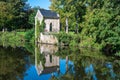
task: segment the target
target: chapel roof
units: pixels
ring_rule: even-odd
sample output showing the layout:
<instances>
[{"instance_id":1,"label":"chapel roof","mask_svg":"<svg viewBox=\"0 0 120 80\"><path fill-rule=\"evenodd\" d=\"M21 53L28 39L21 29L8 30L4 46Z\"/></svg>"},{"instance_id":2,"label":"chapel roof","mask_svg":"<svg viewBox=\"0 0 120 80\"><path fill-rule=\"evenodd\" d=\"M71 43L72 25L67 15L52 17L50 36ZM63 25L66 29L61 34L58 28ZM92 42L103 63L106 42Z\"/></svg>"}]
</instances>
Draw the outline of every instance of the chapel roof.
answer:
<instances>
[{"instance_id":1,"label":"chapel roof","mask_svg":"<svg viewBox=\"0 0 120 80\"><path fill-rule=\"evenodd\" d=\"M59 15L55 12L50 10L40 9L40 11L44 18L51 18L58 19L59 17Z\"/></svg>"}]
</instances>

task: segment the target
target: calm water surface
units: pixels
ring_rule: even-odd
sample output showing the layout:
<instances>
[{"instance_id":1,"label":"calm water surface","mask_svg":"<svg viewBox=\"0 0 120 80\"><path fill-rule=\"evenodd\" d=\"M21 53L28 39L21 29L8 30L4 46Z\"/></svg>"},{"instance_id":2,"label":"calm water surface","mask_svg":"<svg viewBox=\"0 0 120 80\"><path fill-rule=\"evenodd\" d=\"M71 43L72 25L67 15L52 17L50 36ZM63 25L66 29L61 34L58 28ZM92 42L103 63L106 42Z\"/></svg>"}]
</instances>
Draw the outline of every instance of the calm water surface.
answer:
<instances>
[{"instance_id":1,"label":"calm water surface","mask_svg":"<svg viewBox=\"0 0 120 80\"><path fill-rule=\"evenodd\" d=\"M101 53L96 51L92 51L85 49L71 48L65 47L61 47L50 45L42 45L44 44L33 47L29 46L22 47L18 47L0 46L0 80L120 80L120 60L118 59L114 59L114 57L106 56Z\"/></svg>"}]
</instances>

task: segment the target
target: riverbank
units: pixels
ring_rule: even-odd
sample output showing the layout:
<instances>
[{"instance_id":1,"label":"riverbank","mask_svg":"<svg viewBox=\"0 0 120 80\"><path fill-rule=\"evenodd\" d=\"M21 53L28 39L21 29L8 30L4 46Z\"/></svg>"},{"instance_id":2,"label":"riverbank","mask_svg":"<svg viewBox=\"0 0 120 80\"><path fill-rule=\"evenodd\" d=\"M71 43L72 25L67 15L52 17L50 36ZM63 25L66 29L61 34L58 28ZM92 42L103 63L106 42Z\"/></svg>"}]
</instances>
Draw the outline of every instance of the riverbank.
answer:
<instances>
[{"instance_id":1,"label":"riverbank","mask_svg":"<svg viewBox=\"0 0 120 80\"><path fill-rule=\"evenodd\" d=\"M62 45L72 47L80 47L85 48L92 49L100 51L102 49L103 45L104 44L99 45L101 44L95 43L94 39L82 36L80 34L76 34L72 32L67 33L63 32L59 32L58 34L52 34L55 35L58 39L58 43L59 41L58 45Z\"/></svg>"},{"instance_id":2,"label":"riverbank","mask_svg":"<svg viewBox=\"0 0 120 80\"><path fill-rule=\"evenodd\" d=\"M8 44L9 46L9 44L14 46L14 45L18 46L19 45L23 45L21 44L25 42L25 37L24 39L25 33L23 32L16 32L12 31L14 32L0 32L0 38L1 36L0 41L0 42L4 44L2 45Z\"/></svg>"},{"instance_id":3,"label":"riverbank","mask_svg":"<svg viewBox=\"0 0 120 80\"><path fill-rule=\"evenodd\" d=\"M34 44L34 29L29 29L31 30L23 31L15 31L7 32L9 31L4 32L0 32L0 38L1 36L0 40L1 42L14 43L19 43L17 44L27 42Z\"/></svg>"},{"instance_id":4,"label":"riverbank","mask_svg":"<svg viewBox=\"0 0 120 80\"><path fill-rule=\"evenodd\" d=\"M86 37L81 36L80 34L76 34L72 32L67 33L63 32L59 32L58 34L52 34L55 35L58 39L58 46L62 46L62 45L71 47L71 48L73 47L86 48L99 51L102 51L103 47L104 49L105 43L100 44L96 43L95 43L94 39ZM29 30L25 32L14 32L16 31L8 32L0 32L0 41L2 44L3 45L19 46L23 46L26 42L32 44L30 45L35 45L34 42L35 44L34 40L35 41L34 33L34 29L30 29L32 30ZM120 52L118 52L114 55L116 56L120 56ZM107 54L110 55L112 54Z\"/></svg>"},{"instance_id":5,"label":"riverbank","mask_svg":"<svg viewBox=\"0 0 120 80\"><path fill-rule=\"evenodd\" d=\"M34 45L35 47L34 42L34 34L30 32L32 31L30 30L26 31L28 32L14 32L16 31L8 32L0 32L0 45L4 46L5 47L9 47L10 46L14 48L19 47L24 47L25 48L30 52L34 54Z\"/></svg>"},{"instance_id":6,"label":"riverbank","mask_svg":"<svg viewBox=\"0 0 120 80\"><path fill-rule=\"evenodd\" d=\"M67 33L63 32L59 32L59 34L54 34L57 36L59 44L57 45L62 45L72 47L87 48L93 50L104 52L104 54L105 54L109 55L114 56L114 55L120 57L120 52L116 46L116 44L112 44L105 42L105 40L102 41L102 43L98 43L96 42L96 38L89 37L87 36L83 36L80 34L76 34L72 32Z\"/></svg>"}]
</instances>

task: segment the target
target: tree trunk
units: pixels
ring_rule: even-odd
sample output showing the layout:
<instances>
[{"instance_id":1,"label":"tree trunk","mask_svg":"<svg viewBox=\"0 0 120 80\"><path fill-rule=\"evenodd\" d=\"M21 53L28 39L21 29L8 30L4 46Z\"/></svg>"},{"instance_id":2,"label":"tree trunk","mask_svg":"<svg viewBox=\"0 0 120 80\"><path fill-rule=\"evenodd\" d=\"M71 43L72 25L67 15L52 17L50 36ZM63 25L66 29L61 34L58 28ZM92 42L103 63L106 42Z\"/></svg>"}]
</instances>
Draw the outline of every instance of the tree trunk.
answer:
<instances>
[{"instance_id":1,"label":"tree trunk","mask_svg":"<svg viewBox=\"0 0 120 80\"><path fill-rule=\"evenodd\" d=\"M66 33L68 33L68 18L66 18Z\"/></svg>"}]
</instances>

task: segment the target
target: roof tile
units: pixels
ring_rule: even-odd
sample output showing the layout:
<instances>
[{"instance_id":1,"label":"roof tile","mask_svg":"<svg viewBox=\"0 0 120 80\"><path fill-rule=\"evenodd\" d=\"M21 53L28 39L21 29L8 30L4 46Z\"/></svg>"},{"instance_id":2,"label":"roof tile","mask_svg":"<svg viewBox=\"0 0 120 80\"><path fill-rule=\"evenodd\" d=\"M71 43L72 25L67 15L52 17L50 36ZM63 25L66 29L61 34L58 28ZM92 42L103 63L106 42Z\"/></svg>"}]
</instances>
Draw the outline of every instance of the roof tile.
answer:
<instances>
[{"instance_id":1,"label":"roof tile","mask_svg":"<svg viewBox=\"0 0 120 80\"><path fill-rule=\"evenodd\" d=\"M56 18L54 19L59 18L58 14L55 12L50 10L40 9L40 11L44 18Z\"/></svg>"}]
</instances>

